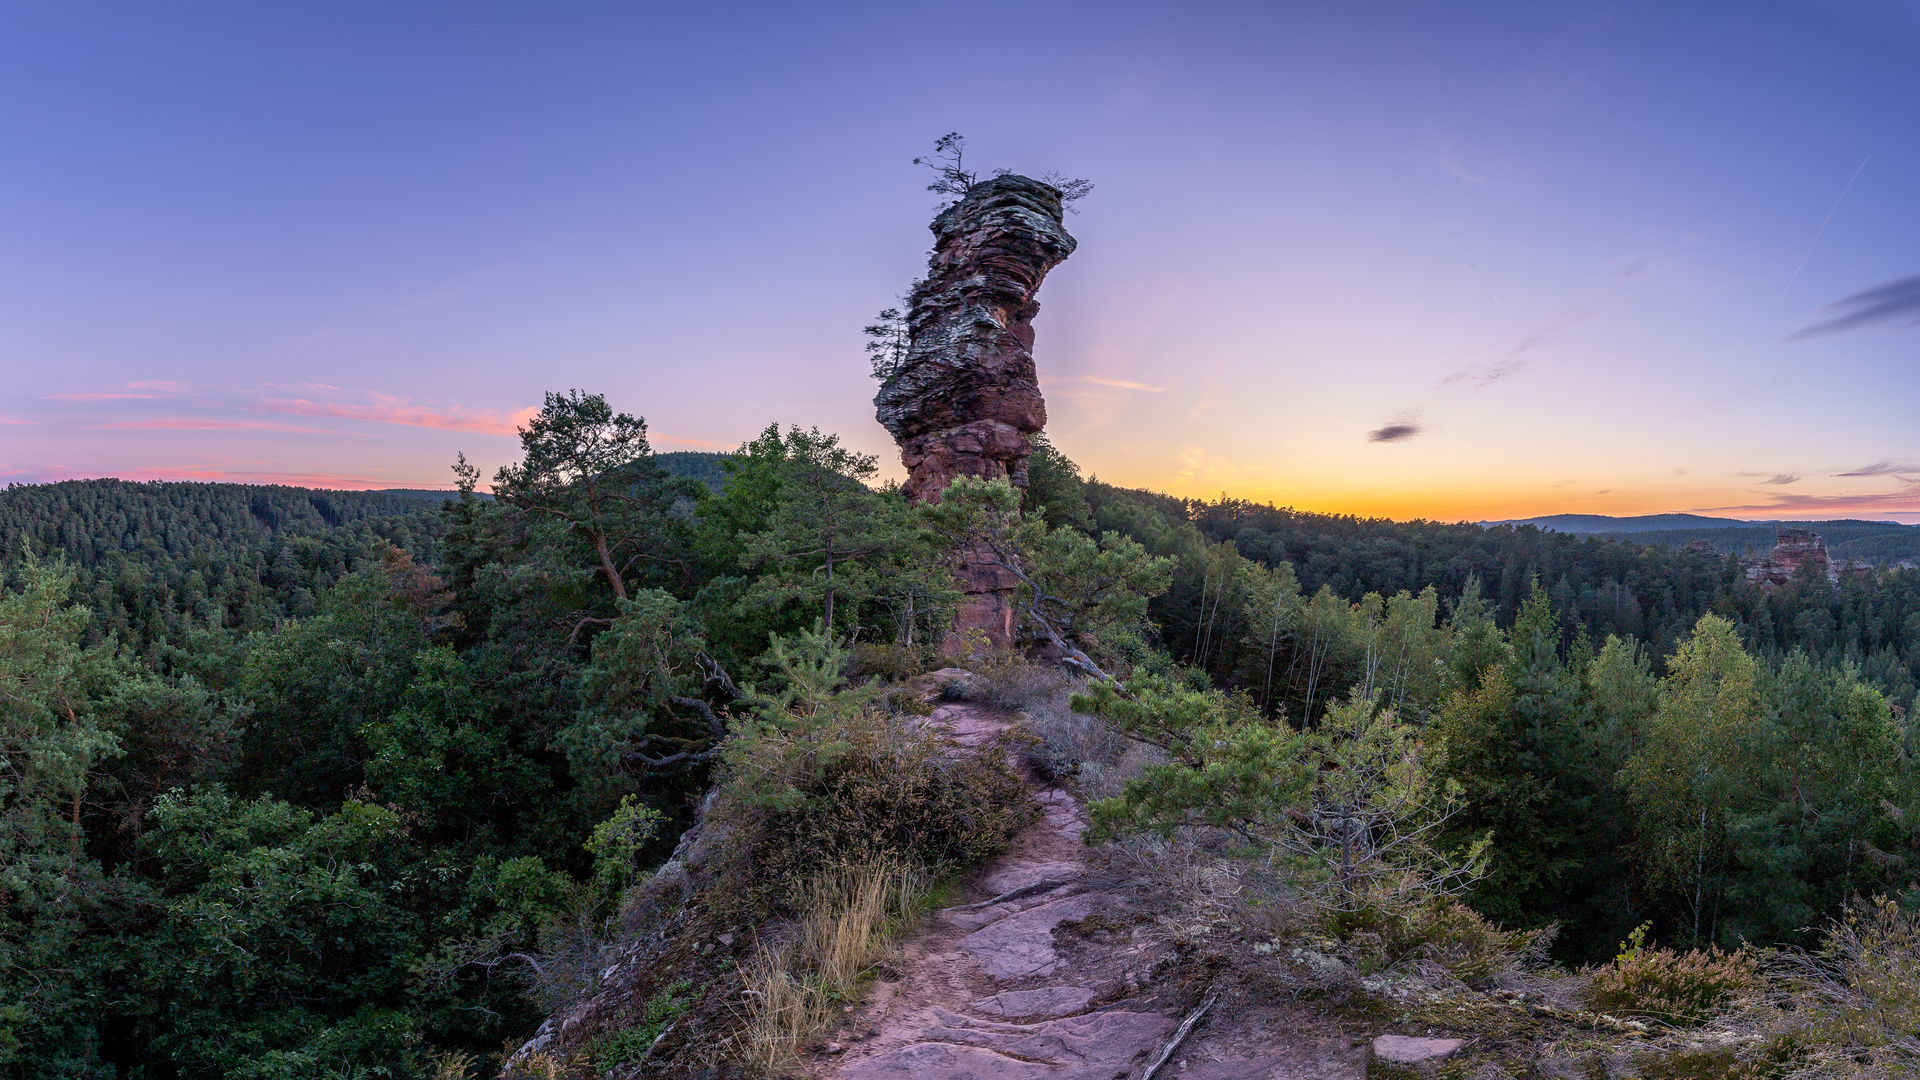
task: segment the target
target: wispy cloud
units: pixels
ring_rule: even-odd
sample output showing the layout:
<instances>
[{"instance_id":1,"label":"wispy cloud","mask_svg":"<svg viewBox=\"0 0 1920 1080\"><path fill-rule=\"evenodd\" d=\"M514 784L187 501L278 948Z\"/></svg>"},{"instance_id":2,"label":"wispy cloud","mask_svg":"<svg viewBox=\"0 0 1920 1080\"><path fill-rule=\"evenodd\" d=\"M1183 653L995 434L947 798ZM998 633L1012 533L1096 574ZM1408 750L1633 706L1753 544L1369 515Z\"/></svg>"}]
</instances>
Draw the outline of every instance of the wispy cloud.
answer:
<instances>
[{"instance_id":1,"label":"wispy cloud","mask_svg":"<svg viewBox=\"0 0 1920 1080\"><path fill-rule=\"evenodd\" d=\"M309 398L262 398L253 403L259 410L297 415L330 417L399 425L496 435L513 435L540 410L533 406L508 414L489 409L469 409L458 405L418 404L407 399L371 393L364 402L316 400Z\"/></svg>"},{"instance_id":2,"label":"wispy cloud","mask_svg":"<svg viewBox=\"0 0 1920 1080\"><path fill-rule=\"evenodd\" d=\"M0 417L0 425L9 425L32 426L37 425L37 421L8 417Z\"/></svg>"},{"instance_id":3,"label":"wispy cloud","mask_svg":"<svg viewBox=\"0 0 1920 1080\"><path fill-rule=\"evenodd\" d=\"M665 444L705 450L731 451L737 449L738 443L734 443L677 436L658 432L648 432L648 442L654 445Z\"/></svg>"},{"instance_id":4,"label":"wispy cloud","mask_svg":"<svg viewBox=\"0 0 1920 1080\"><path fill-rule=\"evenodd\" d=\"M1835 474L1842 477L1856 477L1920 473L1920 462L1888 460L1883 460L1852 470Z\"/></svg>"},{"instance_id":5,"label":"wispy cloud","mask_svg":"<svg viewBox=\"0 0 1920 1080\"><path fill-rule=\"evenodd\" d=\"M72 392L47 395L48 399L75 402L87 402L121 400L144 400L175 396L185 393L189 388L189 383L174 381L135 381L115 385L105 392Z\"/></svg>"},{"instance_id":6,"label":"wispy cloud","mask_svg":"<svg viewBox=\"0 0 1920 1080\"><path fill-rule=\"evenodd\" d=\"M1783 493L1769 496L1768 502L1744 505L1697 508L1697 512L1751 512L1788 513L1810 517L1822 514L1869 513L1920 514L1920 481L1902 481L1899 490L1881 493L1819 495Z\"/></svg>"},{"instance_id":7,"label":"wispy cloud","mask_svg":"<svg viewBox=\"0 0 1920 1080\"><path fill-rule=\"evenodd\" d=\"M1732 474L1739 477L1765 477L1758 482L1762 485L1783 486L1799 482L1803 477L1797 469L1782 473L1771 473L1751 471L1739 472Z\"/></svg>"},{"instance_id":8,"label":"wispy cloud","mask_svg":"<svg viewBox=\"0 0 1920 1080\"><path fill-rule=\"evenodd\" d=\"M1078 376L1078 380L1096 385L1120 389L1157 393L1163 392L1168 388L1155 386L1133 381L1115 379L1094 375Z\"/></svg>"},{"instance_id":9,"label":"wispy cloud","mask_svg":"<svg viewBox=\"0 0 1920 1080\"><path fill-rule=\"evenodd\" d=\"M1569 309L1557 314L1522 337L1520 341L1493 362L1471 366L1442 378L1436 388L1444 389L1465 383L1475 388L1483 388L1526 369L1541 350L1545 349L1572 327L1590 318L1595 314L1592 309Z\"/></svg>"},{"instance_id":10,"label":"wispy cloud","mask_svg":"<svg viewBox=\"0 0 1920 1080\"><path fill-rule=\"evenodd\" d=\"M271 422L184 418L157 418L94 424L92 428L112 430L244 430L326 435L361 436L365 433L322 428L305 427Z\"/></svg>"},{"instance_id":11,"label":"wispy cloud","mask_svg":"<svg viewBox=\"0 0 1920 1080\"><path fill-rule=\"evenodd\" d=\"M1920 274L1887 282L1851 295L1821 309L1833 313L1830 317L1794 332L1785 339L1791 343L1856 330L1878 327L1905 329L1920 327Z\"/></svg>"}]
</instances>

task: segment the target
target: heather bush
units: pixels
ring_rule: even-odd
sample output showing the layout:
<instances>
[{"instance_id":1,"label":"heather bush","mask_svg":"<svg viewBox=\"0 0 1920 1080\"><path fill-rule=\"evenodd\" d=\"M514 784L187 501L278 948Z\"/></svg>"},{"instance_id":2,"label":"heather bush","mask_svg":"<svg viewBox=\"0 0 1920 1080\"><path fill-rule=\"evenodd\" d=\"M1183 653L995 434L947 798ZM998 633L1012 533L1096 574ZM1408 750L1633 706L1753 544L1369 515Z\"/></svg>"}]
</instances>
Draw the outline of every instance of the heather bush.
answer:
<instances>
[{"instance_id":1,"label":"heather bush","mask_svg":"<svg viewBox=\"0 0 1920 1080\"><path fill-rule=\"evenodd\" d=\"M1679 1026L1697 1025L1754 997L1762 986L1756 957L1744 947L1725 953L1715 945L1704 951L1692 950L1683 955L1668 949L1650 949L1643 945L1647 928L1644 924L1632 932L1614 961L1593 971L1587 990L1588 1003L1598 1010L1614 1014L1644 1016Z\"/></svg>"},{"instance_id":2,"label":"heather bush","mask_svg":"<svg viewBox=\"0 0 1920 1080\"><path fill-rule=\"evenodd\" d=\"M1416 910L1393 922L1388 938L1389 949L1403 957L1434 962L1460 980L1474 987L1488 986L1542 964L1557 930L1553 927L1527 931L1505 931L1462 903L1446 900Z\"/></svg>"}]
</instances>

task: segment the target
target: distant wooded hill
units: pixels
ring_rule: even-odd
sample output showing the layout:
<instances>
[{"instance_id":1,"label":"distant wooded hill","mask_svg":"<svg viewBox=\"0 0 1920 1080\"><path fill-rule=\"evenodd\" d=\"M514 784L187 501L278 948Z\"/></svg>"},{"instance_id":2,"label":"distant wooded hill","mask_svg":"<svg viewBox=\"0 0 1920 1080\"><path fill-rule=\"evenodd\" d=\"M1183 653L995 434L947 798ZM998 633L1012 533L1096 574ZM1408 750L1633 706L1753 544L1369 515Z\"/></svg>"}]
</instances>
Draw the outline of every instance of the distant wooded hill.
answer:
<instances>
[{"instance_id":1,"label":"distant wooded hill","mask_svg":"<svg viewBox=\"0 0 1920 1080\"><path fill-rule=\"evenodd\" d=\"M111 635L140 652L185 643L195 632L262 629L281 619L312 614L319 593L375 556L381 540L430 561L441 526L438 508L449 491L344 491L265 485L99 479L10 486L0 493L0 569L16 571L25 558L66 562L77 574L73 598L93 609L89 641Z\"/></svg>"},{"instance_id":2,"label":"distant wooded hill","mask_svg":"<svg viewBox=\"0 0 1920 1080\"><path fill-rule=\"evenodd\" d=\"M1480 523L1487 526L1531 526L1578 536L1602 536L1619 541L1683 546L1697 539L1708 542L1716 551L1733 554L1762 553L1772 548L1779 528L1808 528L1822 535L1831 556L1881 562L1920 560L1920 526L1852 519L1812 521L1743 521L1688 514L1670 514L1624 517L1572 514Z\"/></svg>"},{"instance_id":3,"label":"distant wooded hill","mask_svg":"<svg viewBox=\"0 0 1920 1080\"><path fill-rule=\"evenodd\" d=\"M711 491L718 492L724 486L726 478L723 462L733 455L727 453L682 451L655 455L655 461L674 476L702 481Z\"/></svg>"}]
</instances>

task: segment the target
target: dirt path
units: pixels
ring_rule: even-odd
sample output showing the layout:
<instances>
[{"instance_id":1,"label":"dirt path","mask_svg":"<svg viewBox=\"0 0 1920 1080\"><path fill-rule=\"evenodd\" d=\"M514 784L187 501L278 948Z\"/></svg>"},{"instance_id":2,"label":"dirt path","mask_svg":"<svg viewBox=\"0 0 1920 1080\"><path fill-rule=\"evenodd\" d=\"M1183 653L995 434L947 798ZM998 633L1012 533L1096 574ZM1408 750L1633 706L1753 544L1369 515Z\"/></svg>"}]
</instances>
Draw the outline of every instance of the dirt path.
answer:
<instances>
[{"instance_id":1,"label":"dirt path","mask_svg":"<svg viewBox=\"0 0 1920 1080\"><path fill-rule=\"evenodd\" d=\"M1133 1080L1158 1053L1193 1002L1154 978L1173 962L1170 950L1151 934L1151 923L1122 896L1106 890L1086 858L1084 809L1070 793L1031 775L1027 779L1045 815L1016 838L1011 850L981 869L963 888L962 905L940 912L899 943L898 952L865 1004L852 1013L836 1043L815 1060L817 1075L844 1080ZM1355 1080L1364 1075L1363 1051L1305 1021L1302 1010L1221 1008L1211 1013L1156 1075L1165 1080ZM946 703L929 718L965 746L978 748L1007 730L1010 721L975 705Z\"/></svg>"}]
</instances>

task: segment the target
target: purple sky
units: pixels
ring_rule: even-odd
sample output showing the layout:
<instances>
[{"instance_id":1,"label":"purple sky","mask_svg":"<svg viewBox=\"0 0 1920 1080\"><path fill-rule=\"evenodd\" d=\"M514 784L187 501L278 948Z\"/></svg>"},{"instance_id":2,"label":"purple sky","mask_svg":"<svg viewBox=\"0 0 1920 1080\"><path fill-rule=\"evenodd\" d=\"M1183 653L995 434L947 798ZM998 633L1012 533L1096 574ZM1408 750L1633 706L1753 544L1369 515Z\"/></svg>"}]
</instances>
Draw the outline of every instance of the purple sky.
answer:
<instances>
[{"instance_id":1,"label":"purple sky","mask_svg":"<svg viewBox=\"0 0 1920 1080\"><path fill-rule=\"evenodd\" d=\"M227 478L359 487L446 485L458 450L490 470L514 455L513 425L547 390L583 387L649 419L658 449L731 448L771 421L818 425L894 462L872 410L859 330L922 266L933 199L910 160L948 130L970 137L970 164L1089 177L1099 186L1069 224L1082 246L1045 286L1037 349L1056 443L1102 479L1206 496L1224 492L1321 510L1460 518L1701 510L1733 516L1920 518L1920 122L1920 9L1909 3L1183 5L13 4L0 17L0 479Z\"/></svg>"}]
</instances>

